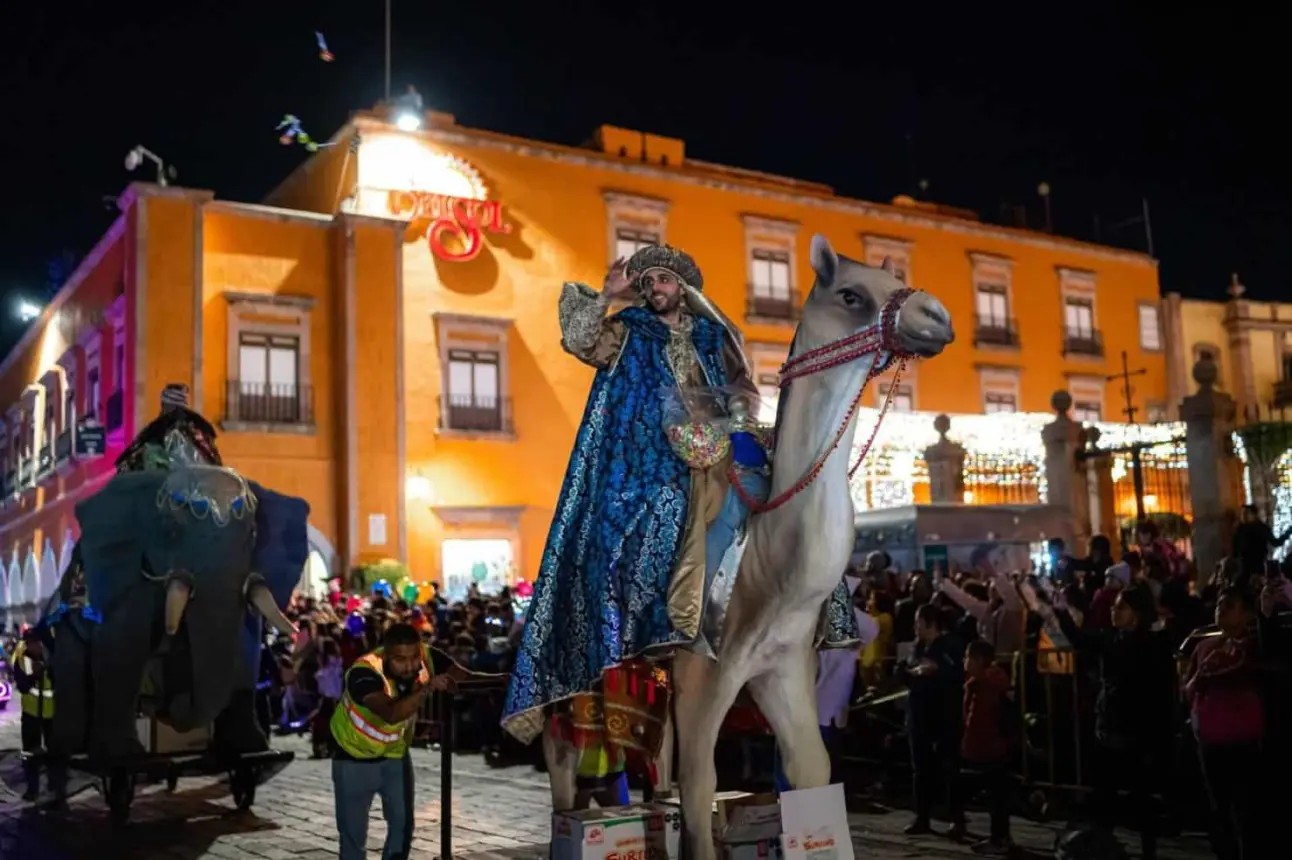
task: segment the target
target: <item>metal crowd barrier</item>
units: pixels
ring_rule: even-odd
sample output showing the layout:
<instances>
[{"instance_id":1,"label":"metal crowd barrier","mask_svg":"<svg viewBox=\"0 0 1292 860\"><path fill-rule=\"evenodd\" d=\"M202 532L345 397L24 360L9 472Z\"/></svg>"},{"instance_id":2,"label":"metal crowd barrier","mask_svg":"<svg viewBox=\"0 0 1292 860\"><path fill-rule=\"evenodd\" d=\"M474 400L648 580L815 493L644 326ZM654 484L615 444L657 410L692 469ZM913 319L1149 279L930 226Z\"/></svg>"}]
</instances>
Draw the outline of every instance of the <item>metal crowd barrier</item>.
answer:
<instances>
[{"instance_id":1,"label":"metal crowd barrier","mask_svg":"<svg viewBox=\"0 0 1292 860\"><path fill-rule=\"evenodd\" d=\"M456 690L450 693L431 693L418 712L416 741L440 744L440 813L441 817L440 836L441 845L440 860L452 860L452 840L453 764L458 713L455 705L458 701L506 689L509 675L473 675L456 666L450 672L456 679Z\"/></svg>"}]
</instances>

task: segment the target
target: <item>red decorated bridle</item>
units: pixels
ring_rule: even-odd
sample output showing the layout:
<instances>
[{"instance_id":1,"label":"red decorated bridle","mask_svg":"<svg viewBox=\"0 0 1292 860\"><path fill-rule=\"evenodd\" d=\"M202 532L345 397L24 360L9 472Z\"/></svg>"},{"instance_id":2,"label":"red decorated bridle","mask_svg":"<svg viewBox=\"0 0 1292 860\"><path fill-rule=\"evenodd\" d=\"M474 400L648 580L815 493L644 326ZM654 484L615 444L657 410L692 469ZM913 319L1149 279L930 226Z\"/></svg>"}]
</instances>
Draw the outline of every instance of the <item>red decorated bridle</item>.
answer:
<instances>
[{"instance_id":1,"label":"red decorated bridle","mask_svg":"<svg viewBox=\"0 0 1292 860\"><path fill-rule=\"evenodd\" d=\"M850 479L865 459L874 441L906 363L913 355L901 349L897 334L898 318L901 307L917 291L907 288L894 290L887 299L876 322L858 332L789 358L780 370L779 386L784 392L793 380L817 374L868 356L888 353L896 363L893 380L882 402L878 419L861 451L857 462L847 471ZM829 447L797 482L775 497L763 502L749 495L740 483L734 463L728 472L729 481L743 503L754 513L763 513L780 507L812 484L842 440L860 404L865 388L864 381L849 408ZM871 367L866 382L883 372L885 367L877 361Z\"/></svg>"}]
</instances>

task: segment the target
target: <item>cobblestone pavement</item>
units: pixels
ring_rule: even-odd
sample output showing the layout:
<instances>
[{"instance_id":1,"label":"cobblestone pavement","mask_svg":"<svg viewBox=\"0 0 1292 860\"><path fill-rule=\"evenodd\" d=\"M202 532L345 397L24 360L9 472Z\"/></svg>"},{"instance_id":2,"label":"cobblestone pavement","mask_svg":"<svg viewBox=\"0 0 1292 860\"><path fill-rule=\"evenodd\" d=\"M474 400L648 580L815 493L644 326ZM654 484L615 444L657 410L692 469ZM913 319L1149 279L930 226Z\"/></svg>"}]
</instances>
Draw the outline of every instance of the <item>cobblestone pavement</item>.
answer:
<instances>
[{"instance_id":1,"label":"cobblestone pavement","mask_svg":"<svg viewBox=\"0 0 1292 860\"><path fill-rule=\"evenodd\" d=\"M249 813L235 813L226 787L214 779L185 780L173 796L160 787L141 789L134 803L131 825L123 831L111 827L100 795L91 789L75 797L67 814L35 813L0 785L0 857L4 860L76 860L121 857L133 860L193 860L210 857L225 860L328 860L337 856L329 762L309 759L305 743L288 738L277 745L296 751L298 760L258 790L257 803ZM454 765L454 854L462 860L543 860L550 826L546 777L525 766L493 771L476 756L457 756ZM969 849L936 837L913 839L900 834L909 817L901 812L852 814L853 836L858 860L895 860L899 858L949 858L973 856ZM411 860L429 860L439 855L439 754L419 749L413 753L417 785L415 799L416 828ZM1031 857L1051 857L1054 829L1015 818L1014 837ZM1166 840L1160 857L1176 860L1201 860L1212 855L1198 839ZM0 714L0 751L18 748L17 716L12 708ZM384 832L379 805L375 803L370 836L370 856L377 858ZM971 830L980 831L986 823L982 815L971 815Z\"/></svg>"}]
</instances>

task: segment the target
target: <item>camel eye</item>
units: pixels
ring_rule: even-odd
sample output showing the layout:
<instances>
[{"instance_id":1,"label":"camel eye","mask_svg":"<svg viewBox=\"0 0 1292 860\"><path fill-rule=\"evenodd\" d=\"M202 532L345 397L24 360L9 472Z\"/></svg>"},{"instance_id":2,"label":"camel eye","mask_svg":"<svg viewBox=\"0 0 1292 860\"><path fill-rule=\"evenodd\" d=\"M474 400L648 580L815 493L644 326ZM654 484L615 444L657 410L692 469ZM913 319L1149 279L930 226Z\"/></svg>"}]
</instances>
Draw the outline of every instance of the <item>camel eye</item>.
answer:
<instances>
[{"instance_id":1,"label":"camel eye","mask_svg":"<svg viewBox=\"0 0 1292 860\"><path fill-rule=\"evenodd\" d=\"M846 306L853 307L861 303L861 299L859 295L852 290L846 289L841 291L839 295Z\"/></svg>"}]
</instances>

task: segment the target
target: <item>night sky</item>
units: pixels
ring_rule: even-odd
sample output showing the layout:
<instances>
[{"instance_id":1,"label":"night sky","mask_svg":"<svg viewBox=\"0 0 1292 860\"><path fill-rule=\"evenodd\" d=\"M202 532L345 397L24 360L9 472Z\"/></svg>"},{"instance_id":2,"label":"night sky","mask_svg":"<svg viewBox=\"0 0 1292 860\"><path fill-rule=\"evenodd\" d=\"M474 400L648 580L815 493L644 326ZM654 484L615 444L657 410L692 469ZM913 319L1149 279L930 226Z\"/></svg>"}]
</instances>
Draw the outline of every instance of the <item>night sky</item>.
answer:
<instances>
[{"instance_id":1,"label":"night sky","mask_svg":"<svg viewBox=\"0 0 1292 860\"><path fill-rule=\"evenodd\" d=\"M881 201L929 182L924 198L978 210L985 220L1011 223L1006 207L1025 205L1034 228L1045 222L1037 184L1050 183L1056 232L1144 251L1141 199L1147 197L1164 291L1221 299L1231 271L1238 271L1254 298L1292 298L1284 276L1292 262L1292 149L1284 132L1288 78L1284 20L1211 10L1151 14L1090 2L1055 10L1003 4L905 4L916 11L895 12L857 3L847 17L819 12L785 15L813 4L665 4L686 14L627 11L635 3L539 3L394 0L393 86L416 85L430 107L453 113L463 125L570 144L583 143L598 124L611 123L683 138L696 158L824 182L851 196ZM8 349L19 328L8 308L22 295L41 300L93 245L115 216L110 200L132 180L154 177L146 167L132 176L122 168L127 150L141 143L176 166L179 184L213 190L222 198L257 202L308 153L279 145L274 127L286 112L296 114L314 137L326 138L356 109L369 107L383 95L383 0L161 1L5 3L0 12L0 99L10 125L3 133L8 199L0 219L0 349ZM336 61L320 62L314 32L323 32Z\"/></svg>"}]
</instances>

